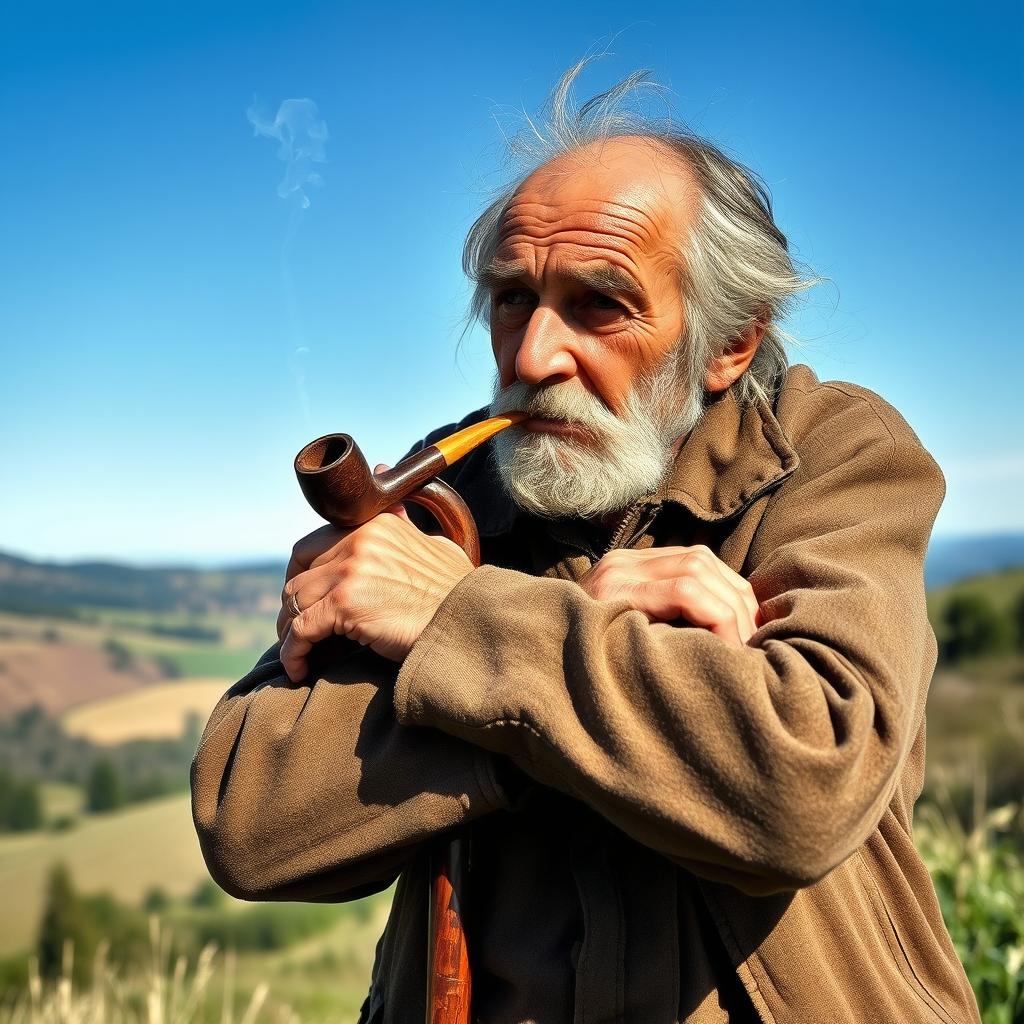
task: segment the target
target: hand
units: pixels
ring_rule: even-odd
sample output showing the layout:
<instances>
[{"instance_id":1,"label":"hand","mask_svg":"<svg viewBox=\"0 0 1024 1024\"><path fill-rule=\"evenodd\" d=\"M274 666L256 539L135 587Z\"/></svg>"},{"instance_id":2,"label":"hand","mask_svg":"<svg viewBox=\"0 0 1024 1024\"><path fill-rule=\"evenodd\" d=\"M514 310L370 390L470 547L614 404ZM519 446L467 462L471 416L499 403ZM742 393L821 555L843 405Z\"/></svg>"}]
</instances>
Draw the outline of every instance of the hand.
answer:
<instances>
[{"instance_id":1,"label":"hand","mask_svg":"<svg viewBox=\"0 0 1024 1024\"><path fill-rule=\"evenodd\" d=\"M282 664L293 683L302 680L308 671L307 656L315 643L335 634L348 636L385 657L400 663L455 585L475 567L460 547L444 537L425 534L410 522L401 504L353 530L324 527L296 543L288 569L282 599L284 607L278 621ZM292 619L289 606L294 595L301 613ZM375 473L388 467L376 466Z\"/></svg>"},{"instance_id":2,"label":"hand","mask_svg":"<svg viewBox=\"0 0 1024 1024\"><path fill-rule=\"evenodd\" d=\"M608 552L581 578L580 584L591 597L600 600L625 599L635 609L645 614L649 621L670 622L681 617L694 625L706 628L733 645L744 646L762 622L761 612L750 584L703 545L690 547L673 546L640 550L618 549Z\"/></svg>"}]
</instances>

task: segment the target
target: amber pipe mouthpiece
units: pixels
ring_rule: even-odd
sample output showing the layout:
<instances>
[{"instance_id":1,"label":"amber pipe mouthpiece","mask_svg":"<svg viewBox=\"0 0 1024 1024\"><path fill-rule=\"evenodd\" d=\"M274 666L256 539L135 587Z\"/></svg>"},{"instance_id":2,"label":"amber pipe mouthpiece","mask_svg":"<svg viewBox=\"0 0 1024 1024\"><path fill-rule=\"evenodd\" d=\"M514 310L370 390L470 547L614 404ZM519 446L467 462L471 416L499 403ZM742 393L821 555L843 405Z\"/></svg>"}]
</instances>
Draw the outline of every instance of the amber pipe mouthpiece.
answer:
<instances>
[{"instance_id":1,"label":"amber pipe mouthpiece","mask_svg":"<svg viewBox=\"0 0 1024 1024\"><path fill-rule=\"evenodd\" d=\"M294 460L294 467L303 494L315 511L330 522L342 527L354 527L367 522L393 504L405 500L448 467L500 431L527 418L525 413L513 412L488 419L463 429L411 455L396 466L378 475L372 473L359 447L349 435L339 433L322 436L303 447Z\"/></svg>"}]
</instances>

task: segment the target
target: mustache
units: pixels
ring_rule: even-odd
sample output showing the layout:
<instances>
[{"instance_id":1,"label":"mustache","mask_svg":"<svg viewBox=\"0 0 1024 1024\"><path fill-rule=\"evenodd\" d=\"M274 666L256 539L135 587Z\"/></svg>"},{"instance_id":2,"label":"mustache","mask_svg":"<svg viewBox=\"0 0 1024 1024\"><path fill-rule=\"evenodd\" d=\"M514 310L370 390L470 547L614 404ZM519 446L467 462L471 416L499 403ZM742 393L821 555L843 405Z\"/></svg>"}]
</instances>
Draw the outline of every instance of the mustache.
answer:
<instances>
[{"instance_id":1,"label":"mustache","mask_svg":"<svg viewBox=\"0 0 1024 1024\"><path fill-rule=\"evenodd\" d=\"M604 436L622 424L618 417L599 399L582 388L567 383L544 386L517 381L502 389L495 383L494 396L490 406L490 413L494 416L509 412L519 411L535 417L564 421L586 429L599 437Z\"/></svg>"}]
</instances>

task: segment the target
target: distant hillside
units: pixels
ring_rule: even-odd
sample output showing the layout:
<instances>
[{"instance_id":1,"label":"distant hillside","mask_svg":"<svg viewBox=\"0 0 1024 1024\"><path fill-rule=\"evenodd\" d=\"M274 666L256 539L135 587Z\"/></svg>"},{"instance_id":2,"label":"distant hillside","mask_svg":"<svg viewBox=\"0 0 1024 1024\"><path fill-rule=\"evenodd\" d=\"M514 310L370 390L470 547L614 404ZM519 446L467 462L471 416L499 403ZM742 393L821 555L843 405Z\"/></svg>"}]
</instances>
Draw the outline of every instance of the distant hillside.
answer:
<instances>
[{"instance_id":1,"label":"distant hillside","mask_svg":"<svg viewBox=\"0 0 1024 1024\"><path fill-rule=\"evenodd\" d=\"M213 570L202 570L184 567L140 568L102 562L57 563L39 562L0 552L0 610L20 613L73 616L80 607L95 607L163 612L265 614L277 610L285 565L273 562Z\"/></svg>"},{"instance_id":2,"label":"distant hillside","mask_svg":"<svg viewBox=\"0 0 1024 1024\"><path fill-rule=\"evenodd\" d=\"M181 567L140 568L111 563L91 562L62 563L38 562L0 552L0 611L72 616L78 608L95 607L158 612L272 614L278 609L284 572L284 563L270 562L210 570ZM969 577L1024 565L1024 533L985 536L938 538L931 543L926 564L926 582L930 590Z\"/></svg>"},{"instance_id":3,"label":"distant hillside","mask_svg":"<svg viewBox=\"0 0 1024 1024\"><path fill-rule=\"evenodd\" d=\"M1024 565L1024 533L977 536L943 537L933 539L930 545L925 565L925 580L929 590L950 584L972 576L999 572Z\"/></svg>"}]
</instances>

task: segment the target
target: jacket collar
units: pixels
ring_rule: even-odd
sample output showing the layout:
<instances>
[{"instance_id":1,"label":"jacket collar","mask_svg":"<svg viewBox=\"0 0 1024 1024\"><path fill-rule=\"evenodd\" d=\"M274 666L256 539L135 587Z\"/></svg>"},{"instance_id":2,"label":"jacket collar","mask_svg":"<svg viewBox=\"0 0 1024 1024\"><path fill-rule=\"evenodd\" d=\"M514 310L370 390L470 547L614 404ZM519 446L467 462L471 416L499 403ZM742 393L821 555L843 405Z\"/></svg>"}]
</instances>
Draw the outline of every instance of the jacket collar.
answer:
<instances>
[{"instance_id":1,"label":"jacket collar","mask_svg":"<svg viewBox=\"0 0 1024 1024\"><path fill-rule=\"evenodd\" d=\"M800 460L767 401L759 398L754 404L742 408L730 389L707 406L698 423L681 446L674 461L656 492L647 499L654 503L679 505L701 521L716 522L739 514L761 495L795 472ZM488 442L467 457L451 481L473 510L481 536L495 536L509 531L520 516L528 515L514 503L501 483L493 460L492 445Z\"/></svg>"},{"instance_id":2,"label":"jacket collar","mask_svg":"<svg viewBox=\"0 0 1024 1024\"><path fill-rule=\"evenodd\" d=\"M753 405L741 407L730 389L708 405L697 425L683 444L655 497L681 505L701 521L714 522L739 514L763 493L774 487L796 470L799 459L770 406L764 399L758 398Z\"/></svg>"}]
</instances>

